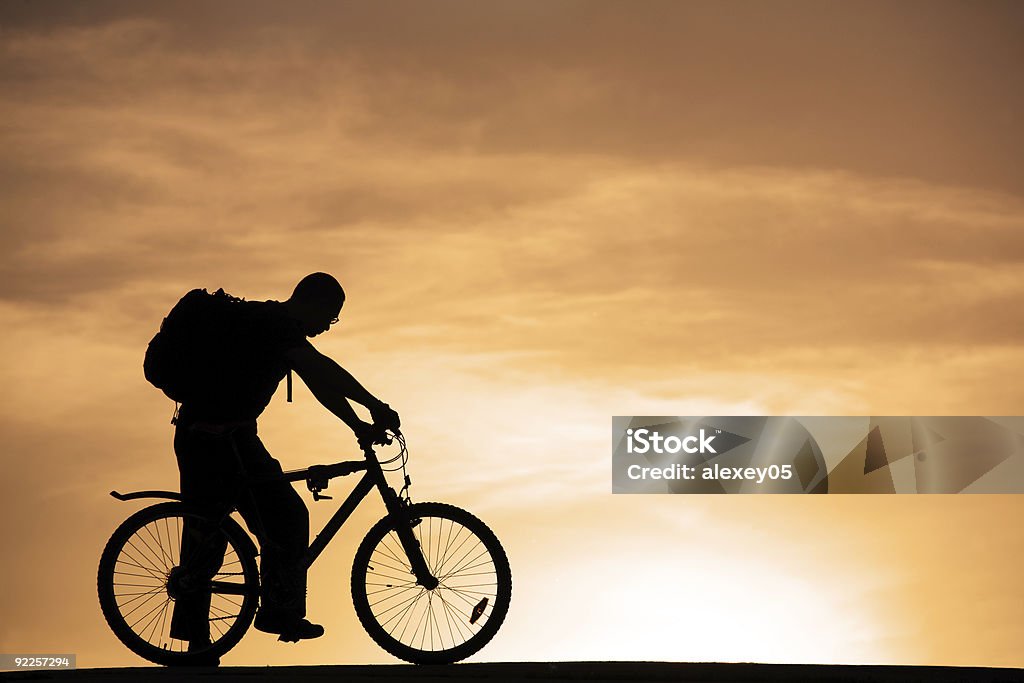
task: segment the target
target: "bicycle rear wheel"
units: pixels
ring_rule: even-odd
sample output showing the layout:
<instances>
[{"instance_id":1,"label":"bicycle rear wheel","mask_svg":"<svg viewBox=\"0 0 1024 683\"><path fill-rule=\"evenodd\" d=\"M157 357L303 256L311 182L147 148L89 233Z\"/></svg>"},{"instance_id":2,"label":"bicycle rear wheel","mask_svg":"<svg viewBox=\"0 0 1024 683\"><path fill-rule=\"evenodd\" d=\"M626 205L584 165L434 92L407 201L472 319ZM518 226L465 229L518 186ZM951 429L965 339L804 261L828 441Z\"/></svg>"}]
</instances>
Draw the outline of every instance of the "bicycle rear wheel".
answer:
<instances>
[{"instance_id":1,"label":"bicycle rear wheel","mask_svg":"<svg viewBox=\"0 0 1024 683\"><path fill-rule=\"evenodd\" d=\"M410 506L408 514L428 567L439 583L432 591L418 585L397 534L394 520L387 516L370 529L356 553L351 580L355 610L363 626L376 643L392 655L413 663L438 664L455 662L474 654L492 639L504 620L510 604L512 584L508 558L496 536L481 520L456 507L440 503L421 503Z\"/></svg>"},{"instance_id":2,"label":"bicycle rear wheel","mask_svg":"<svg viewBox=\"0 0 1024 683\"><path fill-rule=\"evenodd\" d=\"M145 508L132 515L116 529L104 548L97 573L97 586L101 608L108 625L123 644L140 656L154 663L166 665L186 665L215 659L236 645L253 621L259 598L259 583L255 546L242 528L230 516L213 529L205 517L182 503L168 501ZM201 609L198 617L209 636L209 643L200 635L192 643L179 633L171 635L175 608L198 603ZM182 535L187 526L189 541L184 545ZM210 593L208 608L205 603L205 591Z\"/></svg>"}]
</instances>

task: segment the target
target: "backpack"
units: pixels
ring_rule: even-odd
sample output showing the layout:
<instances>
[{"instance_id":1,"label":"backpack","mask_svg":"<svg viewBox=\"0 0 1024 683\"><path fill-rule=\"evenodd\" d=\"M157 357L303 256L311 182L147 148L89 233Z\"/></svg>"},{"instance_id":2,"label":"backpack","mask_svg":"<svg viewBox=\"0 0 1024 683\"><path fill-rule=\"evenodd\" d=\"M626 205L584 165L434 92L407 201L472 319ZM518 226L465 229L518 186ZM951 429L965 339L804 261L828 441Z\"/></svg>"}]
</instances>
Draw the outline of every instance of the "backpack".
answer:
<instances>
[{"instance_id":1,"label":"backpack","mask_svg":"<svg viewBox=\"0 0 1024 683\"><path fill-rule=\"evenodd\" d=\"M207 395L221 383L233 364L233 356L244 333L243 315L248 303L219 289L211 294L204 289L193 289L183 296L163 320L160 329L150 342L146 351L143 367L146 379L177 403L192 401Z\"/></svg>"}]
</instances>

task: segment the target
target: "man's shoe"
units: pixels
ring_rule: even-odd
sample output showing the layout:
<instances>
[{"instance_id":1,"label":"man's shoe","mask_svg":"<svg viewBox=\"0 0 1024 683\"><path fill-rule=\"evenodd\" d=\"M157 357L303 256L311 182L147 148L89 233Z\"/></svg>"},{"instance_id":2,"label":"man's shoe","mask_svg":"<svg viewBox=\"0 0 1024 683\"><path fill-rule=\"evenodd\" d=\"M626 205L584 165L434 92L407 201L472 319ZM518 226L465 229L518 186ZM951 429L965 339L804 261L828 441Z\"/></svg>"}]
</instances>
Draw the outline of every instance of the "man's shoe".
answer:
<instances>
[{"instance_id":1,"label":"man's shoe","mask_svg":"<svg viewBox=\"0 0 1024 683\"><path fill-rule=\"evenodd\" d=\"M296 642L300 640L317 638L324 634L324 627L311 623L305 619L293 616L289 618L280 614L269 611L260 610L255 617L254 626L259 631L280 635L279 640L286 642Z\"/></svg>"},{"instance_id":2,"label":"man's shoe","mask_svg":"<svg viewBox=\"0 0 1024 683\"><path fill-rule=\"evenodd\" d=\"M305 619L300 619L286 626L280 634L278 640L285 642L298 642L299 640L319 638L325 633L323 626L312 623Z\"/></svg>"}]
</instances>

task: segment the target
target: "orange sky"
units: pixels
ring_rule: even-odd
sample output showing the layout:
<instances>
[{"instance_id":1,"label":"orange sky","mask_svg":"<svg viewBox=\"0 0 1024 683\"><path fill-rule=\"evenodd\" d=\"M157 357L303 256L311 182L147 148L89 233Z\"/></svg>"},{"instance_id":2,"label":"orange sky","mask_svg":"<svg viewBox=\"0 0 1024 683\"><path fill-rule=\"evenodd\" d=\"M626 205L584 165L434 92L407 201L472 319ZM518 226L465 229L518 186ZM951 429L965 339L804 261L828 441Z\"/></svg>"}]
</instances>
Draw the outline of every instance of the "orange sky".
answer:
<instances>
[{"instance_id":1,"label":"orange sky","mask_svg":"<svg viewBox=\"0 0 1024 683\"><path fill-rule=\"evenodd\" d=\"M0 592L0 652L75 652L80 666L138 665L104 625L95 596L95 568L106 537L136 505L115 502L106 491L174 486L169 401L142 379L141 356L160 319L184 291L202 285L254 299L285 298L298 277L318 269L335 273L350 294L341 325L316 343L401 412L412 454L413 496L456 503L482 516L505 542L514 568L515 596L507 624L477 660L626 659L824 662L1024 666L1022 499L1016 496L691 497L610 495L611 415L820 414L1021 414L1024 320L1024 140L1021 135L1024 8L1017 3L462 2L420 3L5 3L0 6L0 367L3 456L0 577L19 590ZM312 618L329 629L321 640L290 647L253 631L224 664L389 662L357 625L346 586L354 545L381 509L368 504L311 572ZM299 386L293 406L276 397L260 426L265 442L287 469L352 454L352 437ZM317 527L331 510L308 499Z\"/></svg>"}]
</instances>

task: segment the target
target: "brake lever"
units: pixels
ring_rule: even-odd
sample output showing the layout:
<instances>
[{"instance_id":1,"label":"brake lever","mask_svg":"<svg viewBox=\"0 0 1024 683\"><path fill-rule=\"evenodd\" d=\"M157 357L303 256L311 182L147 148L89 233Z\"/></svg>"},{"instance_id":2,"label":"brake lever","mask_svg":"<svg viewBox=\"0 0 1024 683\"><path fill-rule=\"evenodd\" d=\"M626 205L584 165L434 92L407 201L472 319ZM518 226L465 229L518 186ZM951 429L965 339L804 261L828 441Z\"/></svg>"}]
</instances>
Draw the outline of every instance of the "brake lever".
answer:
<instances>
[{"instance_id":1,"label":"brake lever","mask_svg":"<svg viewBox=\"0 0 1024 683\"><path fill-rule=\"evenodd\" d=\"M329 500L333 497L320 494L323 489L327 488L329 484L329 478L322 474L323 466L316 465L309 468L311 476L306 479L307 488L312 492L314 501L325 500Z\"/></svg>"}]
</instances>

